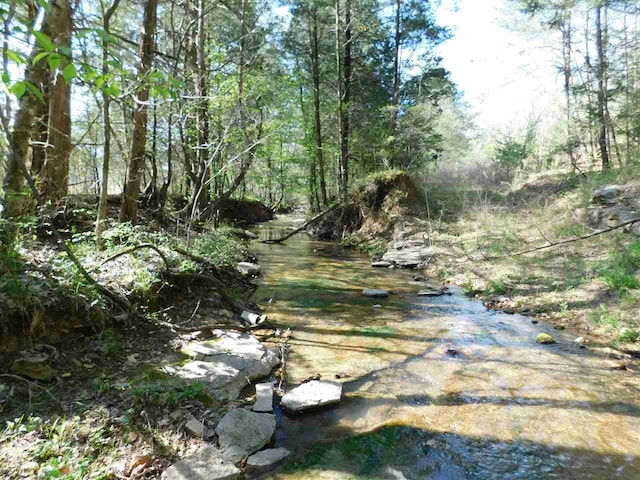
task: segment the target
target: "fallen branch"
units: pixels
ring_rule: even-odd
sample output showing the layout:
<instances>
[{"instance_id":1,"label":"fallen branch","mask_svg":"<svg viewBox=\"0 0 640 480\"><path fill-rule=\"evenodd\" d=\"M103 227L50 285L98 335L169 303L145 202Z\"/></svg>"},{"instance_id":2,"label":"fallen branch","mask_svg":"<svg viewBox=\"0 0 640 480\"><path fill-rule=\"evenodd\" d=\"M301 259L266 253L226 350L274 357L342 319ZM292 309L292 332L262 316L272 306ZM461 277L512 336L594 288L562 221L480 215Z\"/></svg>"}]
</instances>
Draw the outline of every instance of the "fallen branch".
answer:
<instances>
[{"instance_id":1,"label":"fallen branch","mask_svg":"<svg viewBox=\"0 0 640 480\"><path fill-rule=\"evenodd\" d=\"M94 271L107 263L112 261L120 257L134 252L141 249L149 249L153 250L160 256L164 263L166 271L170 271L170 266L168 260L166 256L159 248L152 244L142 244L133 246L123 250L109 257L104 260L90 271Z\"/></svg>"},{"instance_id":2,"label":"fallen branch","mask_svg":"<svg viewBox=\"0 0 640 480\"><path fill-rule=\"evenodd\" d=\"M336 204L328 209L318 214L309 220L299 227L295 229L283 237L277 239L273 239L263 240L259 243L272 244L282 243L296 234L306 229L310 225L321 219L329 213L338 208L342 204Z\"/></svg>"},{"instance_id":3,"label":"fallen branch","mask_svg":"<svg viewBox=\"0 0 640 480\"><path fill-rule=\"evenodd\" d=\"M550 243L546 245L524 250L509 254L499 256L485 257L485 260L494 260L502 258L508 258L543 250L554 247L592 238L633 224L640 222L640 217L637 217L609 228L598 230L587 235L577 237L573 237L559 241Z\"/></svg>"},{"instance_id":4,"label":"fallen branch","mask_svg":"<svg viewBox=\"0 0 640 480\"><path fill-rule=\"evenodd\" d=\"M18 375L8 374L0 374L0 378L7 378L15 380L19 380L27 384L45 392L53 401L62 406L62 404L48 389L38 384Z\"/></svg>"},{"instance_id":5,"label":"fallen branch","mask_svg":"<svg viewBox=\"0 0 640 480\"><path fill-rule=\"evenodd\" d=\"M162 321L155 321L156 324L170 328L173 331L181 333L192 333L205 330L236 330L242 332L263 329L274 329L278 328L276 325L265 323L249 326L236 325L230 324L211 324L195 326L182 326L168 322Z\"/></svg>"}]
</instances>

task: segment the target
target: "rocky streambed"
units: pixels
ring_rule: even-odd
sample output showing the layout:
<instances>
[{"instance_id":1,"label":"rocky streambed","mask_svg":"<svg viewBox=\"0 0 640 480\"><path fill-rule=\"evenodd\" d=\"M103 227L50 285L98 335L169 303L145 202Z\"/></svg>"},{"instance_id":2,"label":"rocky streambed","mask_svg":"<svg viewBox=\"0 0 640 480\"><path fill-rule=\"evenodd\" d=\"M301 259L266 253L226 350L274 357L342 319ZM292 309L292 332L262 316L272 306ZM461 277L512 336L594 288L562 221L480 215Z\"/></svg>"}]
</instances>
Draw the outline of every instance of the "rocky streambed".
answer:
<instances>
[{"instance_id":1,"label":"rocky streambed","mask_svg":"<svg viewBox=\"0 0 640 480\"><path fill-rule=\"evenodd\" d=\"M640 476L640 448L636 438L640 427L640 381L632 366L621 370L614 352L575 342L576 334L520 315L497 312L465 297L457 287L446 289L408 269L373 268L366 256L300 235L289 240L286 245L256 245L263 276L255 297L269 319L246 332L214 331L212 338L194 340L182 348L188 359L172 373L208 384L214 397L228 403L227 414L201 429L193 422L194 431L212 444L166 469L163 479L262 477L284 479L328 478L333 479L374 478L425 479L635 478ZM286 216L256 229L261 238L277 237L294 221Z\"/></svg>"}]
</instances>

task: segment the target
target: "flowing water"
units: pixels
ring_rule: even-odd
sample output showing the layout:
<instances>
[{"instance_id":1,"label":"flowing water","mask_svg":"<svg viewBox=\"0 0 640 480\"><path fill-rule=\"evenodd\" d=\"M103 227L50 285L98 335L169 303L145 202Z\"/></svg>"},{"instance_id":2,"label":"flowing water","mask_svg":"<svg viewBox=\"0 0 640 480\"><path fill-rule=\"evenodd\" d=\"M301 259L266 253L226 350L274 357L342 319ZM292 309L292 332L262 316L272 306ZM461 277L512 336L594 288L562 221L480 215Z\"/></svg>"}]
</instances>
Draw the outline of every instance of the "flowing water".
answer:
<instances>
[{"instance_id":1,"label":"flowing water","mask_svg":"<svg viewBox=\"0 0 640 480\"><path fill-rule=\"evenodd\" d=\"M284 479L388 479L640 479L640 377L636 372L612 370L610 357L595 349L581 349L569 331L559 332L544 324L533 324L529 318L490 311L452 287L452 295L419 298L416 294L425 284L413 280L415 272L372 268L366 256L331 243L315 241L300 233L281 245L258 244L258 254L265 276L255 298L264 305L264 299L275 299L265 309L271 319L292 329L286 373L290 388L314 375L343 383L343 399L339 405L290 417L279 411L276 444L294 449L299 455L273 476ZM263 225L258 231L262 239L280 237L295 219L286 216ZM394 292L386 300L362 297L362 288L382 288ZM538 345L535 340L539 332L547 332L559 340L555 345Z\"/></svg>"}]
</instances>

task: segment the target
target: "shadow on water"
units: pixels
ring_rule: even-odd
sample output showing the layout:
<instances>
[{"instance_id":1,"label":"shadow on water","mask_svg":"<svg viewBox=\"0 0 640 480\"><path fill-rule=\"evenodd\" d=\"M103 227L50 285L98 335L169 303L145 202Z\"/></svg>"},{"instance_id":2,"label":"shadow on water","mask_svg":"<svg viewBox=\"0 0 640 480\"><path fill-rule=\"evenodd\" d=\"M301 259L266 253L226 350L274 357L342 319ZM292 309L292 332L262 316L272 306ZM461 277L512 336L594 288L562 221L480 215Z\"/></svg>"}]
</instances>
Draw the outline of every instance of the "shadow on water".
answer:
<instances>
[{"instance_id":1,"label":"shadow on water","mask_svg":"<svg viewBox=\"0 0 640 480\"><path fill-rule=\"evenodd\" d=\"M419 479L442 480L570 479L636 479L640 461L639 457L611 454L602 454L587 450L546 445L528 441L501 441L491 437L471 438L456 434L435 432L425 429L399 425L386 425L372 432L353 436L347 431L343 431L343 439L327 443L318 443L302 451L269 478L290 479L316 478L335 479ZM612 472L612 465L617 465L616 469Z\"/></svg>"}]
</instances>

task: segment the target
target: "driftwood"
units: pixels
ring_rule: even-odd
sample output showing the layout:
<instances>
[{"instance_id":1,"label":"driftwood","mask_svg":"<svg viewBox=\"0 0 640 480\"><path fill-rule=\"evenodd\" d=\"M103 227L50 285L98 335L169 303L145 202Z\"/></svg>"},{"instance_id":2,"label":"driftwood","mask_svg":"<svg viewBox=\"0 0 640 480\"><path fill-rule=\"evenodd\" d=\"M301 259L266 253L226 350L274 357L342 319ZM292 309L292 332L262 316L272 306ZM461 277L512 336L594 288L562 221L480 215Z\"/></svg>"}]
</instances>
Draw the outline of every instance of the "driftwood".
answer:
<instances>
[{"instance_id":1,"label":"driftwood","mask_svg":"<svg viewBox=\"0 0 640 480\"><path fill-rule=\"evenodd\" d=\"M571 243L591 238L597 236L640 222L640 217L637 217L630 220L626 221L614 226L599 230L583 236L567 238L556 242L550 242L545 245L528 249L505 255L489 257L485 257L485 260L494 260L502 258L508 258L539 251L554 247Z\"/></svg>"},{"instance_id":2,"label":"driftwood","mask_svg":"<svg viewBox=\"0 0 640 480\"><path fill-rule=\"evenodd\" d=\"M328 214L336 209L342 205L340 204L335 204L326 210L316 215L299 227L290 232L286 235L278 239L263 240L259 243L271 244L275 244L282 243L296 234L306 229L310 225L316 222Z\"/></svg>"},{"instance_id":3,"label":"driftwood","mask_svg":"<svg viewBox=\"0 0 640 480\"><path fill-rule=\"evenodd\" d=\"M278 328L277 326L266 322L255 325L248 326L229 324L213 324L194 326L184 326L162 321L155 321L159 325L164 326L169 328L173 331L180 333L192 333L205 330L236 330L241 332L245 332L262 329L274 329Z\"/></svg>"}]
</instances>

